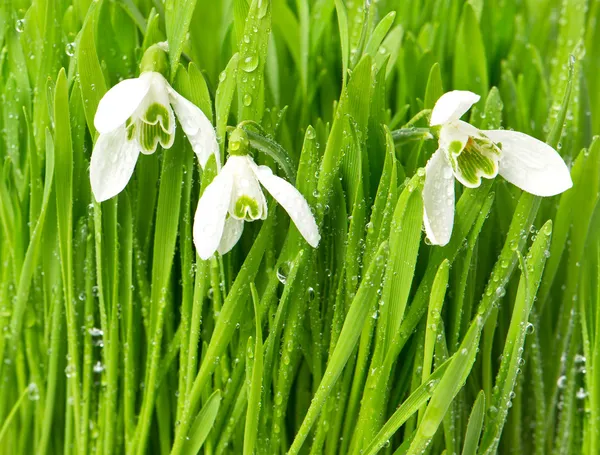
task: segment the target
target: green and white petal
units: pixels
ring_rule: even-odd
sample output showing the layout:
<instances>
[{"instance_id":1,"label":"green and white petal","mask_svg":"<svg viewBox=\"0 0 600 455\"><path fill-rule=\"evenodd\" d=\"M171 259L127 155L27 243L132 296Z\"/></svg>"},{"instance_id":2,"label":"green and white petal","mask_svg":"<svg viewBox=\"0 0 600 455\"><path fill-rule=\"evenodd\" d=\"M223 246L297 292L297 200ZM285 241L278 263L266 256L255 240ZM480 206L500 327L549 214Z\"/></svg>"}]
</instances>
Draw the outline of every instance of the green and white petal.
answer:
<instances>
[{"instance_id":1,"label":"green and white petal","mask_svg":"<svg viewBox=\"0 0 600 455\"><path fill-rule=\"evenodd\" d=\"M445 124L460 119L471 107L471 106L479 101L480 96L472 92L455 90L446 93L441 96L436 103L432 111L430 121L430 126L436 126Z\"/></svg>"},{"instance_id":2,"label":"green and white petal","mask_svg":"<svg viewBox=\"0 0 600 455\"><path fill-rule=\"evenodd\" d=\"M502 152L491 139L484 135L481 131L469 124L460 120L441 126L439 146L447 151L447 157L456 178L464 185L470 188L477 188L481 183L481 178L494 178L498 173L498 162Z\"/></svg>"},{"instance_id":3,"label":"green and white petal","mask_svg":"<svg viewBox=\"0 0 600 455\"><path fill-rule=\"evenodd\" d=\"M207 260L217 251L222 239L228 209L230 204L231 194L233 186L233 175L227 167L224 167L222 171L217 175L204 191L199 201L195 215L194 221L193 232L194 244L199 255L203 260Z\"/></svg>"},{"instance_id":4,"label":"green and white petal","mask_svg":"<svg viewBox=\"0 0 600 455\"><path fill-rule=\"evenodd\" d=\"M209 119L205 115L200 108L179 94L169 86L169 95L171 104L183 129L189 140L202 168L204 168L211 155L215 155L217 163L217 167L220 168L220 153L215 130Z\"/></svg>"},{"instance_id":5,"label":"green and white petal","mask_svg":"<svg viewBox=\"0 0 600 455\"><path fill-rule=\"evenodd\" d=\"M94 119L94 125L100 134L110 132L123 125L136 111L143 102L151 87L151 80L143 75L138 78L123 80L110 89L103 97L100 101Z\"/></svg>"},{"instance_id":6,"label":"green and white petal","mask_svg":"<svg viewBox=\"0 0 600 455\"><path fill-rule=\"evenodd\" d=\"M229 157L225 167L230 167L234 176L234 180L229 211L230 215L238 219L248 221L253 221L259 219L266 219L268 210L265 197L255 174L252 169L254 163L249 156L238 156L234 155Z\"/></svg>"},{"instance_id":7,"label":"green and white petal","mask_svg":"<svg viewBox=\"0 0 600 455\"><path fill-rule=\"evenodd\" d=\"M218 249L219 254L223 255L227 253L236 245L240 238L243 232L244 224L244 220L239 220L230 216L226 219L223 234Z\"/></svg>"},{"instance_id":8,"label":"green and white petal","mask_svg":"<svg viewBox=\"0 0 600 455\"><path fill-rule=\"evenodd\" d=\"M423 198L424 208L423 219L427 237L433 245L446 245L450 240L453 228L455 205L454 178L452 170L442 149L438 149L432 156L425 167L426 174L423 192Z\"/></svg>"},{"instance_id":9,"label":"green and white petal","mask_svg":"<svg viewBox=\"0 0 600 455\"><path fill-rule=\"evenodd\" d=\"M441 127L439 135L439 148L445 150L448 155L449 159L452 159L460 154L463 150L471 136L479 134L479 130L466 122L460 121L454 121L445 124Z\"/></svg>"},{"instance_id":10,"label":"green and white petal","mask_svg":"<svg viewBox=\"0 0 600 455\"><path fill-rule=\"evenodd\" d=\"M499 174L507 180L527 192L539 196L552 196L563 192L571 188L573 184L569 170L564 161L557 151L545 143L523 133L506 130L491 130L483 132L502 149L502 157L499 164Z\"/></svg>"},{"instance_id":11,"label":"green and white petal","mask_svg":"<svg viewBox=\"0 0 600 455\"><path fill-rule=\"evenodd\" d=\"M313 215L307 202L300 192L295 187L285 180L273 174L272 170L266 166L258 166L254 165L253 169L259 181L273 197L287 212L301 234L310 245L315 248L318 246L320 239L318 228Z\"/></svg>"},{"instance_id":12,"label":"green and white petal","mask_svg":"<svg viewBox=\"0 0 600 455\"><path fill-rule=\"evenodd\" d=\"M154 119L154 123L150 123L139 119L134 126L137 130L137 139L141 147L142 154L151 154L155 152L159 143L163 149L168 149L173 145L175 137L175 119L170 106L166 108L158 104L154 104L149 109L147 115L149 119ZM167 119L165 122L162 121L163 117Z\"/></svg>"},{"instance_id":13,"label":"green and white petal","mask_svg":"<svg viewBox=\"0 0 600 455\"><path fill-rule=\"evenodd\" d=\"M169 149L174 142L176 125L175 116L171 107L167 90L168 84L164 77L158 73L148 72L141 75L150 81L150 89L142 104L139 107L134 116L137 130L137 137L142 149L142 153L151 154L155 152L159 143L165 149Z\"/></svg>"},{"instance_id":14,"label":"green and white petal","mask_svg":"<svg viewBox=\"0 0 600 455\"><path fill-rule=\"evenodd\" d=\"M92 153L90 167L90 178L92 191L96 200L100 202L110 199L122 191L131 178L139 155L139 145L134 141L128 141L125 127L121 126L112 132L100 134Z\"/></svg>"}]
</instances>

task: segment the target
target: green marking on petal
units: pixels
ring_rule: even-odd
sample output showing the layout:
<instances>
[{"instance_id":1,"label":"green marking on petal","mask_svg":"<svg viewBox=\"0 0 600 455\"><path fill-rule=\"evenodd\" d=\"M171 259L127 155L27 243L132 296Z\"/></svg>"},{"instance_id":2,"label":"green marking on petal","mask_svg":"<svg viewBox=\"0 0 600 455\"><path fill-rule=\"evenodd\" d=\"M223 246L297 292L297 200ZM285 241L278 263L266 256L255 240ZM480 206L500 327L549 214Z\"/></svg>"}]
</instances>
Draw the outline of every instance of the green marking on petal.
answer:
<instances>
[{"instance_id":1,"label":"green marking on petal","mask_svg":"<svg viewBox=\"0 0 600 455\"><path fill-rule=\"evenodd\" d=\"M490 179L495 177L498 173L498 162L501 156L501 149L484 135L480 137L469 137L468 141L462 152L457 155L448 154L455 174L458 180L466 186L471 188L478 187L481 183L481 177Z\"/></svg>"},{"instance_id":2,"label":"green marking on petal","mask_svg":"<svg viewBox=\"0 0 600 455\"><path fill-rule=\"evenodd\" d=\"M165 150L171 147L174 141L175 135L174 131L170 134L161 127L160 124L151 124L141 121L139 124L139 133L138 140L140 145L145 153L153 153L156 149L159 143Z\"/></svg>"},{"instance_id":3,"label":"green marking on petal","mask_svg":"<svg viewBox=\"0 0 600 455\"><path fill-rule=\"evenodd\" d=\"M126 123L127 140L130 141L135 137L136 131L137 130L135 122L134 122L129 118Z\"/></svg>"},{"instance_id":4,"label":"green marking on petal","mask_svg":"<svg viewBox=\"0 0 600 455\"><path fill-rule=\"evenodd\" d=\"M171 118L169 114L169 108L158 103L152 103L148 108L142 118L143 122L153 125L160 124L163 130L167 133L171 130Z\"/></svg>"},{"instance_id":5,"label":"green marking on petal","mask_svg":"<svg viewBox=\"0 0 600 455\"><path fill-rule=\"evenodd\" d=\"M450 143L448 148L450 153L455 156L458 155L462 152L463 148L463 144L461 141L455 140Z\"/></svg>"},{"instance_id":6,"label":"green marking on petal","mask_svg":"<svg viewBox=\"0 0 600 455\"><path fill-rule=\"evenodd\" d=\"M246 195L242 195L236 200L234 208L234 216L239 219L242 219L246 221L253 221L261 217L261 212L260 207L258 201L251 197Z\"/></svg>"}]
</instances>

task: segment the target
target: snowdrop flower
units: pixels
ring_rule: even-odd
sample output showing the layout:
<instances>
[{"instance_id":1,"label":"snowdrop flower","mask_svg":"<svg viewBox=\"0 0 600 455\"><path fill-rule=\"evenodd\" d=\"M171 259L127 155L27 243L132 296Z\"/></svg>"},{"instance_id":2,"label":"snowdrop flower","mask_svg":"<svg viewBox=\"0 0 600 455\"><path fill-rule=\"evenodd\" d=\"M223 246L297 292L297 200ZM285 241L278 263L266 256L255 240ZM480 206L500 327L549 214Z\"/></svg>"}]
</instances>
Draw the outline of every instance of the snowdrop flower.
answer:
<instances>
[{"instance_id":1,"label":"snowdrop flower","mask_svg":"<svg viewBox=\"0 0 600 455\"><path fill-rule=\"evenodd\" d=\"M493 179L499 174L509 182L532 194L540 196L553 196L571 188L572 182L569 170L560 155L550 146L534 138L522 133L508 130L480 130L460 119L481 97L468 91L452 91L445 94L438 100L431 113L430 126L439 128L439 143L438 148L426 165L426 174L423 192L424 210L424 224L428 240L435 245L446 245L450 240L453 226L455 205L454 182L455 178L466 187L475 188L481 184L481 178Z\"/></svg>"},{"instance_id":2,"label":"snowdrop flower","mask_svg":"<svg viewBox=\"0 0 600 455\"><path fill-rule=\"evenodd\" d=\"M320 237L317 225L307 202L298 190L287 181L275 175L268 166L257 166L248 152L248 136L242 129L238 128L231 134L229 144L229 158L222 169L204 191L197 206L194 223L194 242L199 255L204 260L208 259L217 251L223 255L232 249L242 235L244 222L267 218L267 203L261 188L261 184L288 213L301 234L312 247L317 247Z\"/></svg>"},{"instance_id":3,"label":"snowdrop flower","mask_svg":"<svg viewBox=\"0 0 600 455\"><path fill-rule=\"evenodd\" d=\"M130 180L140 153L153 154L159 144L166 150L174 144L176 126L175 115L176 115L198 158L201 166L205 166L210 156L214 154L219 168L219 150L215 132L209 120L199 108L176 92L161 73L168 68L164 44L151 46L144 56L141 66L141 75L137 78L123 80L109 90L100 101L94 120L94 124L99 134L91 156L90 175L92 190L97 201L101 202L113 197L122 191Z\"/></svg>"}]
</instances>

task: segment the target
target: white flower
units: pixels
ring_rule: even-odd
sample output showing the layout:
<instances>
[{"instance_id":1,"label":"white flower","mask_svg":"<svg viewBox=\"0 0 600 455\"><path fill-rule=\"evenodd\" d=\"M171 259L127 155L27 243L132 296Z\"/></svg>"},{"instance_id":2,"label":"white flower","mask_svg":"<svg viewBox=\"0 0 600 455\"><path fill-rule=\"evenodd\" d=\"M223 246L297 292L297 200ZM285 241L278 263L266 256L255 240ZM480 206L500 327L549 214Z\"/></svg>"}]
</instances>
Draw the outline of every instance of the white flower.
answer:
<instances>
[{"instance_id":1,"label":"white flower","mask_svg":"<svg viewBox=\"0 0 600 455\"><path fill-rule=\"evenodd\" d=\"M96 200L100 202L112 198L124 189L132 175L140 152L146 154L154 153L159 143L165 149L170 148L174 142L176 126L175 113L199 160L200 164L203 168L213 153L219 167L219 150L214 128L208 119L198 107L177 93L160 73L151 71L141 73L139 78L123 80L108 91L100 101L94 120L94 125L100 134L92 153L90 169L91 186Z\"/></svg>"},{"instance_id":2,"label":"white flower","mask_svg":"<svg viewBox=\"0 0 600 455\"><path fill-rule=\"evenodd\" d=\"M311 246L316 247L321 239L318 229L308 203L297 189L287 181L275 175L269 167L256 165L250 156L230 155L222 170L207 187L199 201L194 220L194 243L201 258L205 260L209 258L217 251L222 255L231 250L242 235L244 221L252 221L267 218L267 203L261 188L261 184L287 212L302 235Z\"/></svg>"},{"instance_id":3,"label":"white flower","mask_svg":"<svg viewBox=\"0 0 600 455\"><path fill-rule=\"evenodd\" d=\"M471 189L480 186L482 177L490 179L499 174L511 183L532 194L540 196L553 196L571 188L572 182L569 170L560 155L550 146L534 138L522 133L508 130L480 130L458 119L481 97L468 91L451 91L441 96L432 110L430 126L440 126L438 148L426 165L426 177L423 191L424 211L424 224L427 236L431 243L437 245L445 245L449 242L453 228L455 199L454 190L454 178Z\"/></svg>"}]
</instances>

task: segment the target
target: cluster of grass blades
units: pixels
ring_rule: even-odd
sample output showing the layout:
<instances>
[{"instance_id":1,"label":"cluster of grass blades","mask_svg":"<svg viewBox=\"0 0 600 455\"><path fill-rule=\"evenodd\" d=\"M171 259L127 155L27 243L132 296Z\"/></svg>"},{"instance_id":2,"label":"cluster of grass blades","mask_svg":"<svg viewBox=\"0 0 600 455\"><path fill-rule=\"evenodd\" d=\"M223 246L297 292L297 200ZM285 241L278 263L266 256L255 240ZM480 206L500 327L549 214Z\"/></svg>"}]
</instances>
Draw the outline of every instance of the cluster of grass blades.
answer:
<instances>
[{"instance_id":1,"label":"cluster of grass blades","mask_svg":"<svg viewBox=\"0 0 600 455\"><path fill-rule=\"evenodd\" d=\"M0 454L354 454L600 454L600 358L600 138L600 19L600 0L115 0L13 0L0 3ZM132 181L120 195L100 204L90 194L89 161L97 133L93 120L101 97L120 80L138 76L141 57L151 45L168 41L170 84L203 111L217 130L222 161L226 158L228 129L243 123L258 161L294 183L312 207L322 238L318 249L311 248L273 200L266 220L247 224L242 238L230 253L203 262L196 254L192 238L193 216L199 197L216 173L212 167L201 170L179 126L173 147L140 157ZM428 116L438 97L452 89L470 90L482 96L470 112L469 123L485 129L510 128L540 138L558 150L571 169L573 188L560 196L544 199L525 193L499 177L473 189L458 188L452 241L443 247L429 245L422 232L424 167L437 146L428 128Z\"/></svg>"}]
</instances>

